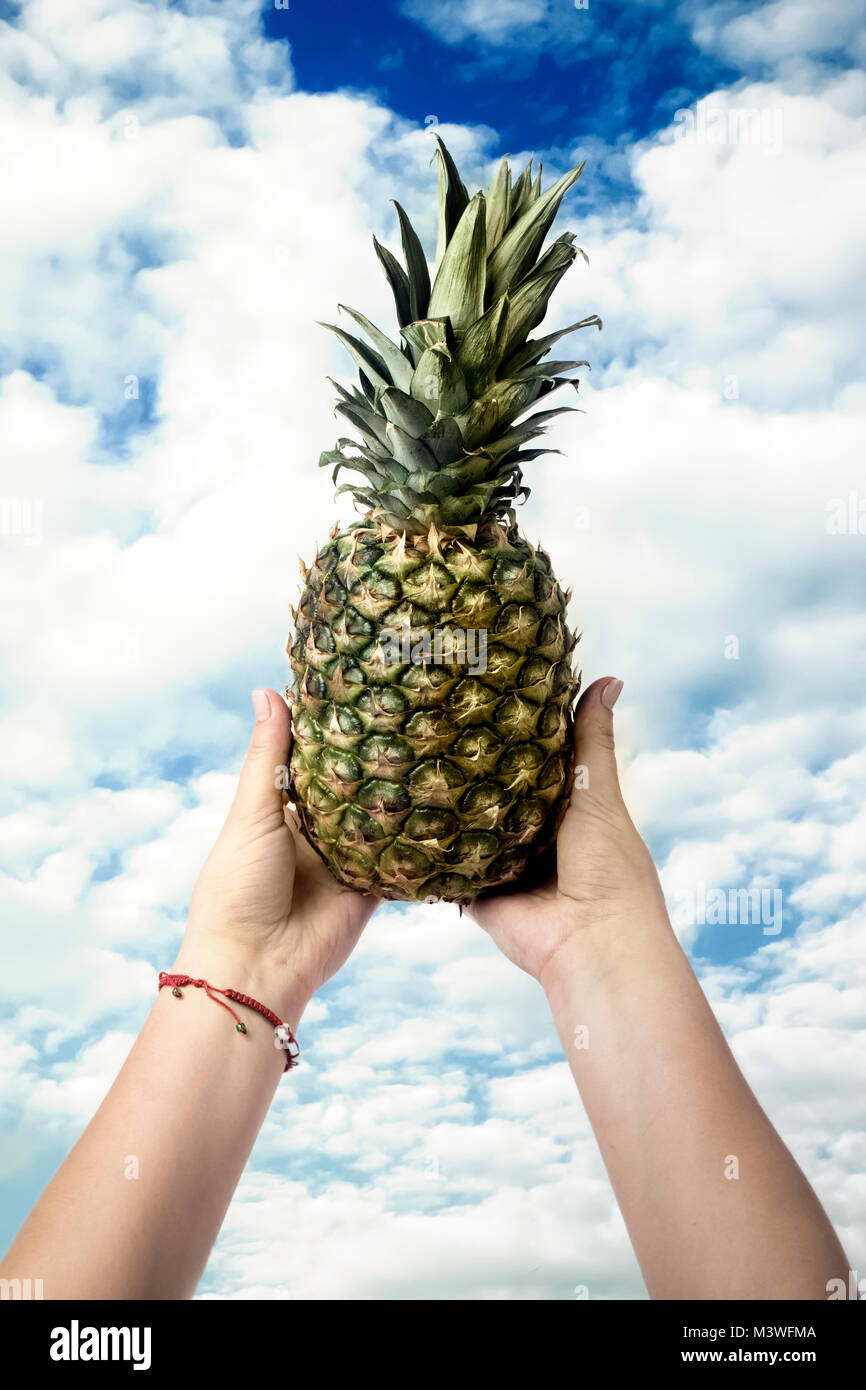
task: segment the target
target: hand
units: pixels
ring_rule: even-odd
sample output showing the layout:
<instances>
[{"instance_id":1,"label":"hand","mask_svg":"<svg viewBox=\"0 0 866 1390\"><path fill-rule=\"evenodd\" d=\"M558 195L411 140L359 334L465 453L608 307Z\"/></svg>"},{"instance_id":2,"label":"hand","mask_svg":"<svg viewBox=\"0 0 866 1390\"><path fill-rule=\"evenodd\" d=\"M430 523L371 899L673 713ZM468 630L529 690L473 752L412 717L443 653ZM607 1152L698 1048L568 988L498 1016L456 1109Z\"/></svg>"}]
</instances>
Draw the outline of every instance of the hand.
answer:
<instances>
[{"instance_id":1,"label":"hand","mask_svg":"<svg viewBox=\"0 0 866 1390\"><path fill-rule=\"evenodd\" d=\"M255 996L295 1027L309 998L347 960L378 901L370 895L361 895L340 885L298 830L279 783L280 770L288 765L291 747L291 717L283 698L270 689L252 693L257 720L230 814L195 884L185 938L172 972L203 976L219 987L233 987Z\"/></svg>"},{"instance_id":2,"label":"hand","mask_svg":"<svg viewBox=\"0 0 866 1390\"><path fill-rule=\"evenodd\" d=\"M626 809L619 786L614 746L612 708L622 688L622 682L606 677L589 686L577 706L575 721L575 771L578 775L556 842L556 870L550 879L538 886L501 892L477 900L466 910L491 936L506 956L545 985L565 952L582 952L590 939L614 939L619 924L649 911L666 910L655 866Z\"/></svg>"}]
</instances>

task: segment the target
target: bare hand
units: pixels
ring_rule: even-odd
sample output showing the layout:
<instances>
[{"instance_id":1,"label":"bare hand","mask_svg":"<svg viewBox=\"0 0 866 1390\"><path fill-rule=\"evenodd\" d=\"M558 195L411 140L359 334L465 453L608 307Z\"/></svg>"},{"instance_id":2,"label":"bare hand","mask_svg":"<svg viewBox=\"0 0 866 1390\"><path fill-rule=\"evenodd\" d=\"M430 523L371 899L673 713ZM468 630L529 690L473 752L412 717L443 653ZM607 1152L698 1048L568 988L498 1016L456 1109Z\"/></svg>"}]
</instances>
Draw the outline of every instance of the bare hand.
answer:
<instances>
[{"instance_id":1,"label":"bare hand","mask_svg":"<svg viewBox=\"0 0 866 1390\"><path fill-rule=\"evenodd\" d=\"M300 833L285 800L280 773L288 764L291 746L291 716L283 699L272 689L253 692L257 719L231 811L195 885L185 938L174 971L211 977L207 971L233 972L235 977L210 981L253 993L252 981L265 992L260 1001L277 1010L294 1025L308 999L346 961L379 900L342 887Z\"/></svg>"},{"instance_id":2,"label":"bare hand","mask_svg":"<svg viewBox=\"0 0 866 1390\"><path fill-rule=\"evenodd\" d=\"M622 683L606 676L587 688L577 707L575 722L575 786L556 840L556 871L547 882L524 891L500 893L476 900L467 911L489 934L507 957L543 983L564 950L580 952L586 939L616 933L619 923L631 919L636 911L653 910L663 901L657 874L647 849L630 818L620 791L614 747L612 706L622 689Z\"/></svg>"}]
</instances>

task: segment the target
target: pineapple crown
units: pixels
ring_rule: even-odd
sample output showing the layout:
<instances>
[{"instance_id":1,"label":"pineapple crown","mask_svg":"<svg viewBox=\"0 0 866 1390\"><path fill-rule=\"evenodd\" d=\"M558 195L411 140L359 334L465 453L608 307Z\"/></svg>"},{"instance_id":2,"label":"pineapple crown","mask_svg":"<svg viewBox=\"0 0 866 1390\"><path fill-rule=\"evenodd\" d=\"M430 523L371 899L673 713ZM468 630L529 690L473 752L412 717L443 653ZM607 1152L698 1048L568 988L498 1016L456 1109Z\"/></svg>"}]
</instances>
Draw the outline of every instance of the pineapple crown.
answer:
<instances>
[{"instance_id":1,"label":"pineapple crown","mask_svg":"<svg viewBox=\"0 0 866 1390\"><path fill-rule=\"evenodd\" d=\"M480 526L508 515L513 525L515 499L530 495L522 480L522 465L552 449L523 447L543 434L550 420L574 407L526 411L563 384L579 385L565 373L589 364L583 361L543 361L556 341L579 328L602 323L596 314L539 339L527 336L541 323L556 285L581 251L570 232L561 235L545 250L541 249L564 196L583 171L583 162L541 192L541 166L533 178L532 159L514 183L506 157L487 192L471 198L444 143L437 137L439 216L437 266L432 286L423 248L403 208L396 203L406 268L374 237L374 248L393 292L402 342L395 343L355 309L339 306L362 330L367 342L334 325L324 325L336 334L358 368L360 388L334 385L340 398L335 409L357 430L363 442L343 437L320 457L320 466L333 465L334 482L343 467L363 475L365 482L343 484L336 492L350 491L371 517L400 533L474 536Z\"/></svg>"}]
</instances>

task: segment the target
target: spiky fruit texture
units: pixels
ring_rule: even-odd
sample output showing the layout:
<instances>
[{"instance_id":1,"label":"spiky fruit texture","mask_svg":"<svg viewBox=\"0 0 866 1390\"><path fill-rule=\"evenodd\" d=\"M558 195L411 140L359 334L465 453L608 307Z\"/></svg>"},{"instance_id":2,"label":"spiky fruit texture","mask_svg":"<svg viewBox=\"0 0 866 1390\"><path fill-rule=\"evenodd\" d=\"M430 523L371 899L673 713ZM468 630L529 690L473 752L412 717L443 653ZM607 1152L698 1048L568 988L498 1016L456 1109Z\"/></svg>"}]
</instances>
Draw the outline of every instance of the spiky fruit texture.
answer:
<instances>
[{"instance_id":1,"label":"spiky fruit texture","mask_svg":"<svg viewBox=\"0 0 866 1390\"><path fill-rule=\"evenodd\" d=\"M394 293L402 345L395 344L356 310L347 310L372 345L334 328L358 367L360 388L342 389L337 409L358 432L361 440L343 439L319 461L364 474L364 484L344 484L366 511L365 519L332 537L306 572L289 656L294 673L291 790L303 830L339 880L391 899L469 901L480 893L513 880L553 838L566 802L571 770L571 704L580 682L571 668L575 639L566 627L566 599L544 554L517 532L513 506L523 487L521 465L545 450L524 448L560 410L544 410L521 420L533 403L564 383L580 362L540 363L560 336L599 321L595 315L545 338L527 338L544 317L550 294L577 254L570 233L541 249L560 202L583 166L568 172L543 194L529 166L514 183L504 160L487 196L470 198L446 149L439 141L440 237L437 272L432 287L421 244L398 204L406 269L378 242L376 249Z\"/></svg>"},{"instance_id":2,"label":"spiky fruit texture","mask_svg":"<svg viewBox=\"0 0 866 1390\"><path fill-rule=\"evenodd\" d=\"M387 898L465 900L521 874L530 854L552 839L570 767L569 708L574 686L569 656L574 643L565 624L565 600L544 554L495 523L476 541L417 538L411 544L384 534L376 524L362 524L331 539L307 575L291 657L297 683L293 776L304 830L342 881ZM478 676L479 638L467 641L468 662L389 664L378 636L386 621L412 645L433 627L486 632L485 672Z\"/></svg>"}]
</instances>

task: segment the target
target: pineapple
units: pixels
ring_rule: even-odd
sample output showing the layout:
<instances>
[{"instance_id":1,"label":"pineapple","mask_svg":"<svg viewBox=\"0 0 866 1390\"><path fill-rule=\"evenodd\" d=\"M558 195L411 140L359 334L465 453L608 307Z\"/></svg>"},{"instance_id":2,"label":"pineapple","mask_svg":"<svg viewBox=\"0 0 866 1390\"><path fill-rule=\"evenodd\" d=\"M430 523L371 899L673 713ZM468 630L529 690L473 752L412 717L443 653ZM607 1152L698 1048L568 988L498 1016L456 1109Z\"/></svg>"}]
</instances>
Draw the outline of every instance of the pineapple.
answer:
<instances>
[{"instance_id":1,"label":"pineapple","mask_svg":"<svg viewBox=\"0 0 866 1390\"><path fill-rule=\"evenodd\" d=\"M335 526L304 579L290 647L294 739L290 788L302 829L338 880L389 899L464 902L520 876L530 860L551 845L570 789L572 704L578 688L564 596L546 555L518 533L513 504L530 490L521 483L522 466L546 450L526 447L564 407L526 414L533 404L572 379L564 375L585 362L543 360L558 339L580 327L602 324L595 314L546 337L528 338L544 317L551 293L578 253L568 232L541 250L563 197L584 168L573 168L543 193L530 164L514 182L504 159L488 192L470 197L445 146L438 140L439 244L433 287L422 246L402 207L396 203L406 267L373 238L395 300L402 342L395 343L356 310L344 309L368 341L330 324L359 371L359 386L339 387L337 410L358 434L322 455L319 465L361 474L361 481L344 483L365 514L342 532Z\"/></svg>"}]
</instances>

